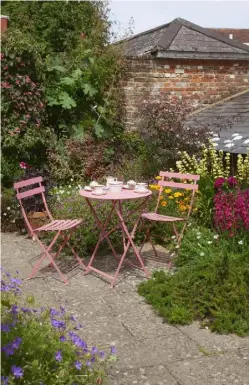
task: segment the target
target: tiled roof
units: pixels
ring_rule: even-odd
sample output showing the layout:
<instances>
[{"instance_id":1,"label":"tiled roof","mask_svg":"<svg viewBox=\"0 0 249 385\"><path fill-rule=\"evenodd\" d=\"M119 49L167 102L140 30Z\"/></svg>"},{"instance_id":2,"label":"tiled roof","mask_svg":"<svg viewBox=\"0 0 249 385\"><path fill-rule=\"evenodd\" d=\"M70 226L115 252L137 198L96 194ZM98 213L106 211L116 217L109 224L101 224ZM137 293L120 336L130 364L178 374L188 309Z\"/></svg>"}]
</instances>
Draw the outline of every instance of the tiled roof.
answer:
<instances>
[{"instance_id":1,"label":"tiled roof","mask_svg":"<svg viewBox=\"0 0 249 385\"><path fill-rule=\"evenodd\" d=\"M230 39L219 33L214 32L207 28L203 28L185 20L178 18L169 23L141 33L123 41L125 54L128 57L138 57L150 55L160 57L168 57L172 58L181 57L195 57L232 59L249 59L249 47L240 42Z\"/></svg>"},{"instance_id":2,"label":"tiled roof","mask_svg":"<svg viewBox=\"0 0 249 385\"><path fill-rule=\"evenodd\" d=\"M249 29L224 29L214 28L210 28L211 31L217 32L222 34L227 37L231 34L233 35L233 39L234 39L243 43L249 43Z\"/></svg>"},{"instance_id":3,"label":"tiled roof","mask_svg":"<svg viewBox=\"0 0 249 385\"><path fill-rule=\"evenodd\" d=\"M216 103L192 114L188 121L188 125L198 128L198 126L207 127L211 134L217 150L222 150L228 152L246 154L249 147L249 90L247 90L218 103Z\"/></svg>"}]
</instances>

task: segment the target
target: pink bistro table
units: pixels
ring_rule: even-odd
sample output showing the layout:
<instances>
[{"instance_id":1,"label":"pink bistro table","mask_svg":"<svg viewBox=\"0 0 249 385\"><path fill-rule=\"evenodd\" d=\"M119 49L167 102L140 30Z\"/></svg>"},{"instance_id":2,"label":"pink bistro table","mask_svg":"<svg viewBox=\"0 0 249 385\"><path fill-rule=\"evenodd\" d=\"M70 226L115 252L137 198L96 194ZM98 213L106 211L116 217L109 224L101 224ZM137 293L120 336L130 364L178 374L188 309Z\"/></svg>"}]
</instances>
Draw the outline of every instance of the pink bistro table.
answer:
<instances>
[{"instance_id":1,"label":"pink bistro table","mask_svg":"<svg viewBox=\"0 0 249 385\"><path fill-rule=\"evenodd\" d=\"M140 269L144 271L145 275L149 278L150 274L145 267L141 256L137 248L134 243L133 239L140 220L141 215L152 193L151 190L144 194L135 193L134 190L123 190L119 193L112 193L108 191L105 195L95 195L90 192L84 190L80 190L80 195L84 197L96 221L97 226L100 231L99 238L90 260L86 268L85 275L91 271L95 272L110 280L112 289L116 282L123 263L125 262L132 266ZM106 238L115 258L119 260L118 266L113 276L93 267L92 265L96 256L97 251L100 245ZM92 200L105 201L111 201L111 209L105 221L100 220L94 207L91 202ZM119 228L121 228L123 236L123 253L121 257L117 255L109 237L111 233ZM122 202L135 199L140 200L139 204L134 210L130 212L127 218L123 218L122 206ZM139 214L130 234L124 221L136 212ZM131 247L140 265L136 265L126 259L127 253ZM106 229L111 220L115 214L118 218L118 224L111 230L107 232Z\"/></svg>"}]
</instances>

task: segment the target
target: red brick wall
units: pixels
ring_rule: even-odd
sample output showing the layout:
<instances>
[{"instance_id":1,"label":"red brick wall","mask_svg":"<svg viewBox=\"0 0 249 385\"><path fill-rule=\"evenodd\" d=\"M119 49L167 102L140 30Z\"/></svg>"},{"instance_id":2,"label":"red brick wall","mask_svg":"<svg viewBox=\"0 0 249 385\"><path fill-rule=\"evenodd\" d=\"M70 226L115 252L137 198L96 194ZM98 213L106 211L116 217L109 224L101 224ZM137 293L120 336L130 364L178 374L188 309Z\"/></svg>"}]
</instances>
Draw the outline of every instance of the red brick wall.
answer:
<instances>
[{"instance_id":1,"label":"red brick wall","mask_svg":"<svg viewBox=\"0 0 249 385\"><path fill-rule=\"evenodd\" d=\"M249 88L249 61L239 61L235 62L231 61L196 60L146 59L127 60L126 72L126 76L122 84L124 90L126 110L126 123L127 129L136 129L136 122L137 108L139 101L144 95L148 95L152 99L158 99L161 92L166 92L173 96L193 102L193 108L199 108L206 104L210 104L243 90Z\"/></svg>"}]
</instances>

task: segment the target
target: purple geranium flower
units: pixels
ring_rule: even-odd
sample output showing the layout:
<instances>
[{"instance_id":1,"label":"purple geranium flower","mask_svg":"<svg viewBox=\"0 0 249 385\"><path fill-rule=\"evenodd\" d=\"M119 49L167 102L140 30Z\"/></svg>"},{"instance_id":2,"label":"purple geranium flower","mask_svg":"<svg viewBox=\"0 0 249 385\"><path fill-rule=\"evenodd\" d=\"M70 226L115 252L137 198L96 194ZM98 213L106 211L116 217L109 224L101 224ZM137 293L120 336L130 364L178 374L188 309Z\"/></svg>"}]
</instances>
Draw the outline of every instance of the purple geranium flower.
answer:
<instances>
[{"instance_id":1,"label":"purple geranium flower","mask_svg":"<svg viewBox=\"0 0 249 385\"><path fill-rule=\"evenodd\" d=\"M14 349L18 349L22 341L23 340L19 337L15 337L17 338L12 342L12 345Z\"/></svg>"},{"instance_id":2,"label":"purple geranium flower","mask_svg":"<svg viewBox=\"0 0 249 385\"><path fill-rule=\"evenodd\" d=\"M50 315L51 317L60 315L60 313L54 308L50 308Z\"/></svg>"},{"instance_id":3,"label":"purple geranium flower","mask_svg":"<svg viewBox=\"0 0 249 385\"><path fill-rule=\"evenodd\" d=\"M21 310L25 313L29 313L33 311L30 309L25 307L21 307Z\"/></svg>"},{"instance_id":4,"label":"purple geranium flower","mask_svg":"<svg viewBox=\"0 0 249 385\"><path fill-rule=\"evenodd\" d=\"M94 346L95 347L92 347L91 353L94 354L98 353L98 348Z\"/></svg>"},{"instance_id":5,"label":"purple geranium flower","mask_svg":"<svg viewBox=\"0 0 249 385\"><path fill-rule=\"evenodd\" d=\"M8 343L8 344L2 347L2 351L4 352L7 357L14 354L15 349L14 348L12 344L13 343Z\"/></svg>"},{"instance_id":6,"label":"purple geranium flower","mask_svg":"<svg viewBox=\"0 0 249 385\"><path fill-rule=\"evenodd\" d=\"M112 354L116 354L117 352L117 351L116 347L112 346L111 347L111 352Z\"/></svg>"},{"instance_id":7,"label":"purple geranium flower","mask_svg":"<svg viewBox=\"0 0 249 385\"><path fill-rule=\"evenodd\" d=\"M82 363L80 361L76 361L75 364L75 368L78 370L80 370L82 366Z\"/></svg>"},{"instance_id":8,"label":"purple geranium flower","mask_svg":"<svg viewBox=\"0 0 249 385\"><path fill-rule=\"evenodd\" d=\"M18 306L17 305L13 305L12 308L11 313L13 314L17 314L18 312Z\"/></svg>"},{"instance_id":9,"label":"purple geranium flower","mask_svg":"<svg viewBox=\"0 0 249 385\"><path fill-rule=\"evenodd\" d=\"M65 342L66 341L66 337L62 335L63 336L59 336L61 337L59 338L61 342Z\"/></svg>"},{"instance_id":10,"label":"purple geranium flower","mask_svg":"<svg viewBox=\"0 0 249 385\"><path fill-rule=\"evenodd\" d=\"M65 322L56 320L54 319L52 319L51 322L52 326L53 326L57 328L65 328L66 326Z\"/></svg>"},{"instance_id":11,"label":"purple geranium flower","mask_svg":"<svg viewBox=\"0 0 249 385\"><path fill-rule=\"evenodd\" d=\"M62 360L62 355L60 350L56 352L55 355L55 360L59 362L63 361Z\"/></svg>"},{"instance_id":12,"label":"purple geranium flower","mask_svg":"<svg viewBox=\"0 0 249 385\"><path fill-rule=\"evenodd\" d=\"M104 359L105 353L104 351L100 351L99 354L99 355L102 359L103 357Z\"/></svg>"},{"instance_id":13,"label":"purple geranium flower","mask_svg":"<svg viewBox=\"0 0 249 385\"><path fill-rule=\"evenodd\" d=\"M1 291L6 292L10 291L11 287L10 289L10 286L9 286L4 283L2 284L1 285Z\"/></svg>"},{"instance_id":14,"label":"purple geranium flower","mask_svg":"<svg viewBox=\"0 0 249 385\"><path fill-rule=\"evenodd\" d=\"M86 361L86 365L89 366L91 365L91 361L87 360L89 361Z\"/></svg>"},{"instance_id":15,"label":"purple geranium flower","mask_svg":"<svg viewBox=\"0 0 249 385\"><path fill-rule=\"evenodd\" d=\"M7 324L1 324L1 331L4 332L9 332L10 330L10 326Z\"/></svg>"},{"instance_id":16,"label":"purple geranium flower","mask_svg":"<svg viewBox=\"0 0 249 385\"><path fill-rule=\"evenodd\" d=\"M73 332L71 331L68 333L70 338L74 345L81 347L82 349L86 347L87 346L85 342L76 334Z\"/></svg>"},{"instance_id":17,"label":"purple geranium flower","mask_svg":"<svg viewBox=\"0 0 249 385\"><path fill-rule=\"evenodd\" d=\"M6 376L1 376L1 384L4 385L8 385L9 384L8 379L8 377Z\"/></svg>"},{"instance_id":18,"label":"purple geranium flower","mask_svg":"<svg viewBox=\"0 0 249 385\"><path fill-rule=\"evenodd\" d=\"M20 285L22 284L22 281L20 279L12 278L11 277L11 282L15 284Z\"/></svg>"},{"instance_id":19,"label":"purple geranium flower","mask_svg":"<svg viewBox=\"0 0 249 385\"><path fill-rule=\"evenodd\" d=\"M11 367L11 370L13 374L16 378L21 378L23 375L23 371L21 367L18 367L14 365Z\"/></svg>"}]
</instances>

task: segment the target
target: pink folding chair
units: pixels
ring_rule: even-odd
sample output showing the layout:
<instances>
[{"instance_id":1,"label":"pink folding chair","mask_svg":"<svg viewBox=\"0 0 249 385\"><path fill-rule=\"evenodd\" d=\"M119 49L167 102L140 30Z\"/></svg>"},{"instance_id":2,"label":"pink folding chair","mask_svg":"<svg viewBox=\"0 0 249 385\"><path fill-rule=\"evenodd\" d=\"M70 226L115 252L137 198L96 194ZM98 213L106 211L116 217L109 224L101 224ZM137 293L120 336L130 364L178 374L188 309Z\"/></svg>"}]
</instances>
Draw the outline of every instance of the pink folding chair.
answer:
<instances>
[{"instance_id":1,"label":"pink folding chair","mask_svg":"<svg viewBox=\"0 0 249 385\"><path fill-rule=\"evenodd\" d=\"M57 271L59 275L65 284L69 284L67 280L60 270L55 261L55 260L60 254L64 247L67 245L70 249L81 267L85 270L85 266L73 248L69 243L72 233L80 225L82 221L81 219L61 220L54 220L48 208L44 193L45 189L42 183L43 181L42 176L14 183L14 187L17 191L17 196L25 222L30 233L39 244L43 251L40 258L36 263L28 279L30 279L34 277L39 269L44 259L47 257L50 263ZM51 222L35 229L33 229L29 221L22 202L23 199L33 196L39 194L41 194L46 213ZM42 243L38 236L39 233L44 231L56 233L52 241L48 246ZM60 236L62 239L62 243L58 248L57 252L52 254L51 250ZM39 187L33 187L29 190L22 192L19 190L28 186L37 185L38 183Z\"/></svg>"},{"instance_id":2,"label":"pink folding chair","mask_svg":"<svg viewBox=\"0 0 249 385\"><path fill-rule=\"evenodd\" d=\"M160 187L157 203L155 210L155 212L148 212L142 214L142 218L149 221L153 221L164 222L172 224L173 230L175 234L177 241L177 246L179 249L188 220L192 211L194 199L195 194L198 189L197 181L200 179L200 175L184 174L177 173L171 172L165 172L161 171L159 175L163 178L157 182ZM177 189L187 189L192 190L189 208L186 217L178 217L162 215L158 214L158 210L160 202L160 198L164 187L169 187ZM155 247L153 244L150 233L150 226L147 226L145 237L140 248L140 254L146 241L148 240L152 246L155 254L158 257ZM177 231L176 223L182 222L184 223L181 231ZM187 181L191 181L194 183L187 183L177 182L171 181L175 179L185 180Z\"/></svg>"}]
</instances>

